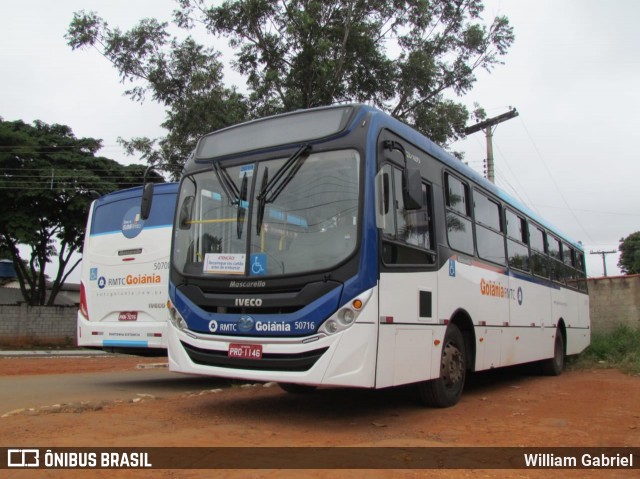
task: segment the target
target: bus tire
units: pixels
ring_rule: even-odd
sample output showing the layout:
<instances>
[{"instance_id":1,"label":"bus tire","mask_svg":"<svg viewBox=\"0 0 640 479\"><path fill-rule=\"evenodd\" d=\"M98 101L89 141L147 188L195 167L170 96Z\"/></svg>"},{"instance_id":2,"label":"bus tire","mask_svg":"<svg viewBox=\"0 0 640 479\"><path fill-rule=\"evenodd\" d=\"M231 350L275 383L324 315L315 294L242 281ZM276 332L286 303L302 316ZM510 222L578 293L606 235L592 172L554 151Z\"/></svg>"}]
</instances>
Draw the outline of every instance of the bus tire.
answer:
<instances>
[{"instance_id":1,"label":"bus tire","mask_svg":"<svg viewBox=\"0 0 640 479\"><path fill-rule=\"evenodd\" d=\"M559 376L562 372L564 368L565 358L564 339L560 329L556 330L554 345L554 356L542 362L542 371L545 376Z\"/></svg>"},{"instance_id":2,"label":"bus tire","mask_svg":"<svg viewBox=\"0 0 640 479\"><path fill-rule=\"evenodd\" d=\"M443 343L440 365L440 378L422 382L418 384L418 390L421 401L426 406L443 408L454 406L459 400L463 390L466 377L466 350L463 336L456 325L450 324L447 329Z\"/></svg>"},{"instance_id":3,"label":"bus tire","mask_svg":"<svg viewBox=\"0 0 640 479\"><path fill-rule=\"evenodd\" d=\"M286 392L292 394L309 394L315 391L318 388L315 386L305 385L301 384L289 383L278 383L279 387Z\"/></svg>"}]
</instances>

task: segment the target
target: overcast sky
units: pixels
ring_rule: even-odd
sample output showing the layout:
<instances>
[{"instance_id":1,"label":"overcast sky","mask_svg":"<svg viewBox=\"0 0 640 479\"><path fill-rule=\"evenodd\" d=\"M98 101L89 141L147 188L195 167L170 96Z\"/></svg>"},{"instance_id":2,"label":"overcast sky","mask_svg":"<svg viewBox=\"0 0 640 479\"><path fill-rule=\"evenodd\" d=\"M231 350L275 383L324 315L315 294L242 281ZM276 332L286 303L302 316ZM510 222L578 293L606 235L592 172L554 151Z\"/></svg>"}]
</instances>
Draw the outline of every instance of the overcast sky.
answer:
<instances>
[{"instance_id":1,"label":"overcast sky","mask_svg":"<svg viewBox=\"0 0 640 479\"><path fill-rule=\"evenodd\" d=\"M593 250L617 250L620 238L640 230L640 156L638 152L640 97L640 0L485 0L485 19L506 14L514 28L516 39L501 65L489 73L480 72L474 89L461 100L470 107L478 101L492 118L516 106L520 116L499 125L494 132L496 183L518 198L564 232L585 245L588 276L603 276L602 257L588 254ZM63 37L75 11L95 11L111 25L126 30L146 16L170 21L175 4L172 0L25 0L18 2L3 2L0 8L0 116L6 120L41 121L69 125L78 137L101 138L105 147L99 154L128 164L142 161L124 156L116 141L118 137L163 136L164 108L149 101L141 105L125 97L115 69L95 50L71 51ZM465 153L465 161L482 172L486 149L485 137L481 131L451 146ZM609 275L619 274L617 253L606 256ZM214 46L226 50L225 41Z\"/></svg>"}]
</instances>

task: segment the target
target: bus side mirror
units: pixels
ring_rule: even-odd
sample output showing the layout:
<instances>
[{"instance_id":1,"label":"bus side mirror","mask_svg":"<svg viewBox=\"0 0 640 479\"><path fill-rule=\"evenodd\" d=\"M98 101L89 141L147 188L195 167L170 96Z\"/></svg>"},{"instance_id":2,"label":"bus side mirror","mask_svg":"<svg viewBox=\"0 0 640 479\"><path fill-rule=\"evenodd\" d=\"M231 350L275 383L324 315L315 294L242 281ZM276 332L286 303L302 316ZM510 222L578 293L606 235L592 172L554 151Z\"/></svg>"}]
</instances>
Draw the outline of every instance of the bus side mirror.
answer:
<instances>
[{"instance_id":1,"label":"bus side mirror","mask_svg":"<svg viewBox=\"0 0 640 479\"><path fill-rule=\"evenodd\" d=\"M403 187L403 192L404 208L407 210L416 210L420 209L424 206L423 203L422 180L420 171L417 167L407 166L403 171L402 181Z\"/></svg>"},{"instance_id":2,"label":"bus side mirror","mask_svg":"<svg viewBox=\"0 0 640 479\"><path fill-rule=\"evenodd\" d=\"M154 183L146 183L143 187L143 191L141 201L140 211L141 219L144 220L148 219L149 217L152 205L154 190Z\"/></svg>"},{"instance_id":3,"label":"bus side mirror","mask_svg":"<svg viewBox=\"0 0 640 479\"><path fill-rule=\"evenodd\" d=\"M180 213L178 221L178 225L181 230L188 230L191 224L190 222L192 215L193 204L195 199L195 196L187 196L184 200L180 209Z\"/></svg>"},{"instance_id":4,"label":"bus side mirror","mask_svg":"<svg viewBox=\"0 0 640 479\"><path fill-rule=\"evenodd\" d=\"M391 195L390 186L389 174L384 172L381 168L375 178L375 194L376 216L376 226L383 230L386 226L386 217L389 211L390 193Z\"/></svg>"}]
</instances>

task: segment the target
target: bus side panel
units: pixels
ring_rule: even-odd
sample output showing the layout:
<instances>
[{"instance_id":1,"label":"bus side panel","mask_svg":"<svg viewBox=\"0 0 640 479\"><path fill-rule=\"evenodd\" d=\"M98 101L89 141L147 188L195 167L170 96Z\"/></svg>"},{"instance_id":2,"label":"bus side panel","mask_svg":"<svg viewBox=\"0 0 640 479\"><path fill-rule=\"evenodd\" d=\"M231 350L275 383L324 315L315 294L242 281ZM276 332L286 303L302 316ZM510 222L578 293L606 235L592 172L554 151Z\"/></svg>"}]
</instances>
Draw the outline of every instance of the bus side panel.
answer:
<instances>
[{"instance_id":1,"label":"bus side panel","mask_svg":"<svg viewBox=\"0 0 640 479\"><path fill-rule=\"evenodd\" d=\"M522 280L517 273L510 276L509 303L510 307L509 328L503 337L502 346L503 352L502 365L506 366L535 361L553 356L554 346L554 332L551 328L553 324L551 303L552 289L549 285L537 280L533 280L528 275Z\"/></svg>"},{"instance_id":2,"label":"bus side panel","mask_svg":"<svg viewBox=\"0 0 640 479\"><path fill-rule=\"evenodd\" d=\"M591 329L589 307L589 294L574 292L577 297L578 318L576 322L571 328L567 327L567 335L566 354L569 355L579 354L589 346L591 337Z\"/></svg>"},{"instance_id":3,"label":"bus side panel","mask_svg":"<svg viewBox=\"0 0 640 479\"><path fill-rule=\"evenodd\" d=\"M462 255L457 255L451 257L446 265L440 270L439 293L439 318L442 322L452 320L457 313L467 313L475 328L475 348L476 352L474 369L479 371L500 366L501 360L500 346L501 342L501 331L508 321L509 313L509 301L505 296L505 289L508 289L508 278L504 273L503 268L495 267L474 260Z\"/></svg>"},{"instance_id":4,"label":"bus side panel","mask_svg":"<svg viewBox=\"0 0 640 479\"><path fill-rule=\"evenodd\" d=\"M434 370L433 357L439 357L441 348L434 345L435 338L442 340L445 328L437 325L437 273L420 273L394 272L380 274L379 289L379 319L378 358L376 372L376 387L380 388L416 382L435 378L439 373L439 361Z\"/></svg>"}]
</instances>

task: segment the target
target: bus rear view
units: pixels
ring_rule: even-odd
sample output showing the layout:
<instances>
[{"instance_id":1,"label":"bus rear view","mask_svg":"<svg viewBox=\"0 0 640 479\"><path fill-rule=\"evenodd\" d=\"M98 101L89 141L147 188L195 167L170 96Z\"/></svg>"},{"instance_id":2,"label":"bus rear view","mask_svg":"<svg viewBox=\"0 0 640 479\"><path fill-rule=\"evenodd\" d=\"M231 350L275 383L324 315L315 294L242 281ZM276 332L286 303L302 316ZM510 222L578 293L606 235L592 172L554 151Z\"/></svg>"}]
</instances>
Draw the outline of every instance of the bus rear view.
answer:
<instances>
[{"instance_id":1,"label":"bus rear view","mask_svg":"<svg viewBox=\"0 0 640 479\"><path fill-rule=\"evenodd\" d=\"M178 185L171 183L156 185L151 211L148 218L143 220L140 214L142 191L140 187L110 193L93 202L89 213L84 246L81 279L81 305L78 313L77 330L78 346L97 347L125 352L132 352L150 348L166 349L166 344L168 270L172 222Z\"/></svg>"}]
</instances>

